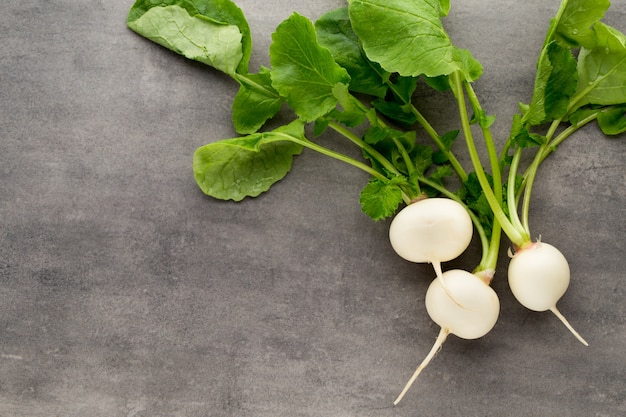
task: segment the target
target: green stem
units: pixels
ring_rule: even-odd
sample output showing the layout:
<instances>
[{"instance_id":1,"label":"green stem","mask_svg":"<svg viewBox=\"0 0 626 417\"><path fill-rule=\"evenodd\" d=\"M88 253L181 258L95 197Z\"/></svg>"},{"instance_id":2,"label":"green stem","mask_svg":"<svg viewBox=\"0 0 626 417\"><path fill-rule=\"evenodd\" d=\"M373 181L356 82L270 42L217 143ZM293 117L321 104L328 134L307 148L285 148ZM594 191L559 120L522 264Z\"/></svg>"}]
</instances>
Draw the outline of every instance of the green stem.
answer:
<instances>
[{"instance_id":1,"label":"green stem","mask_svg":"<svg viewBox=\"0 0 626 417\"><path fill-rule=\"evenodd\" d=\"M537 152L537 153L530 166L528 170L529 173L527 177L524 189L524 193L522 205L522 222L524 229L530 236L529 226L530 199L534 182L541 160L541 159L537 157L541 154L541 150Z\"/></svg>"},{"instance_id":2,"label":"green stem","mask_svg":"<svg viewBox=\"0 0 626 417\"><path fill-rule=\"evenodd\" d=\"M283 133L279 133L287 140L299 144L305 147L330 157L346 163L362 170L380 180L386 181L389 179L373 168L344 154L337 152L317 144L307 139L303 139Z\"/></svg>"},{"instance_id":3,"label":"green stem","mask_svg":"<svg viewBox=\"0 0 626 417\"><path fill-rule=\"evenodd\" d=\"M601 110L599 110L574 124L569 126L553 139L552 138L560 121L554 121L551 126L546 136L548 140L545 144L541 145L529 167L524 174L523 191L524 193L522 207L522 214L523 224L527 232L529 227L528 220L530 208L530 199L535 178L537 174L540 165L550 153L554 152L559 145L579 129L597 118Z\"/></svg>"},{"instance_id":4,"label":"green stem","mask_svg":"<svg viewBox=\"0 0 626 417\"><path fill-rule=\"evenodd\" d=\"M264 96L269 97L280 98L280 96L277 92L262 85L254 81L246 75L248 74L235 73L230 75L241 85L246 85L250 90L258 92Z\"/></svg>"},{"instance_id":5,"label":"green stem","mask_svg":"<svg viewBox=\"0 0 626 417\"><path fill-rule=\"evenodd\" d=\"M378 151L342 125L334 121L329 121L328 126L339 133L346 137L378 162L389 172L395 175L401 176L402 175L396 167ZM402 156L406 165L409 178L411 179L415 178L415 166L404 146L397 138L393 138L394 143ZM421 194L421 192L418 181L415 179L411 185L414 189L409 191L411 199L416 197ZM382 120L377 119L376 122L382 127L386 127ZM368 110L364 107L363 107L364 111Z\"/></svg>"},{"instance_id":6,"label":"green stem","mask_svg":"<svg viewBox=\"0 0 626 417\"><path fill-rule=\"evenodd\" d=\"M461 182L465 182L468 176L463 167L455 156L445 145L442 141L440 136L429 122L413 104L409 99L408 102L398 90L395 85L389 81L387 81L387 85L397 98L400 99L405 106L409 106L412 113L416 118L417 123L424 129L427 134L433 141L441 152L446 156L450 164L461 181Z\"/></svg>"},{"instance_id":7,"label":"green stem","mask_svg":"<svg viewBox=\"0 0 626 417\"><path fill-rule=\"evenodd\" d=\"M507 192L507 204L509 213L509 217L517 229L524 230L529 234L528 228L524 226L519 217L517 207L518 199L516 195L515 185L520 162L523 151L523 148L518 147L515 151L512 159L508 177Z\"/></svg>"},{"instance_id":8,"label":"green stem","mask_svg":"<svg viewBox=\"0 0 626 417\"><path fill-rule=\"evenodd\" d=\"M599 110L580 120L575 124L570 125L551 141L549 145L544 148L539 156L541 162L551 153L566 139L574 133L579 129L585 125L595 120L601 112L601 110Z\"/></svg>"},{"instance_id":9,"label":"green stem","mask_svg":"<svg viewBox=\"0 0 626 417\"><path fill-rule=\"evenodd\" d=\"M479 125L483 134L492 172L494 195L495 193L496 198L501 205L502 202L502 180L501 176L500 163L495 144L490 129L481 122L479 122ZM484 113L477 96L470 83L464 82L472 108L475 114L482 114Z\"/></svg>"},{"instance_id":10,"label":"green stem","mask_svg":"<svg viewBox=\"0 0 626 417\"><path fill-rule=\"evenodd\" d=\"M552 122L546 134L546 140L547 138L546 145L547 145L551 140L559 126L562 120L563 119L557 119Z\"/></svg>"},{"instance_id":11,"label":"green stem","mask_svg":"<svg viewBox=\"0 0 626 417\"><path fill-rule=\"evenodd\" d=\"M560 4L559 8L555 16L552 20L553 23L550 26L550 28L546 35L544 43L544 45L548 44L551 41L555 31L557 27L557 24L560 20L568 4L568 0L562 0Z\"/></svg>"},{"instance_id":12,"label":"green stem","mask_svg":"<svg viewBox=\"0 0 626 417\"><path fill-rule=\"evenodd\" d=\"M500 159L499 157L500 165L500 169L502 173L507 163L506 160L508 156L508 153L511 148L512 143L512 139L513 138L509 137L503 146L503 147L500 153Z\"/></svg>"},{"instance_id":13,"label":"green stem","mask_svg":"<svg viewBox=\"0 0 626 417\"><path fill-rule=\"evenodd\" d=\"M434 142L438 148L446 157L462 183L467 180L468 176L464 169L456 157L446 146L442 141L441 138L422 114L417 109L412 103L411 105L411 109L418 122Z\"/></svg>"},{"instance_id":14,"label":"green stem","mask_svg":"<svg viewBox=\"0 0 626 417\"><path fill-rule=\"evenodd\" d=\"M407 168L408 177L411 182L411 185L415 188L416 196L421 194L418 178L418 173L416 169L415 165L405 147L397 137L393 137L393 141L396 147L400 153L402 157Z\"/></svg>"},{"instance_id":15,"label":"green stem","mask_svg":"<svg viewBox=\"0 0 626 417\"><path fill-rule=\"evenodd\" d=\"M348 139L355 144L360 148L366 152L379 163L388 171L396 175L401 175L401 173L381 154L375 149L366 143L359 137L349 130L340 124L333 121L329 121L328 126Z\"/></svg>"},{"instance_id":16,"label":"green stem","mask_svg":"<svg viewBox=\"0 0 626 417\"><path fill-rule=\"evenodd\" d=\"M502 177L499 157L496 148L490 128L479 121L479 125L482 131L492 171L494 194L499 206L502 206ZM475 272L488 269L496 270L500 247L501 233L502 228L499 221L494 216L492 228L491 240L486 254L483 254L483 258ZM483 114L484 112L477 96L471 84L467 81L465 84L469 100L475 114Z\"/></svg>"},{"instance_id":17,"label":"green stem","mask_svg":"<svg viewBox=\"0 0 626 417\"><path fill-rule=\"evenodd\" d=\"M480 121L479 125L483 134L491 166L495 192L496 196L502 196L502 187L499 160L495 144L490 128ZM484 114L484 111L472 86L468 81L464 83L471 106L475 114Z\"/></svg>"},{"instance_id":18,"label":"green stem","mask_svg":"<svg viewBox=\"0 0 626 417\"><path fill-rule=\"evenodd\" d=\"M497 265L500 249L501 234L502 228L498 220L494 218L493 223L491 237L489 246L485 255L484 253L479 265L474 272L479 272L485 270L495 270Z\"/></svg>"},{"instance_id":19,"label":"green stem","mask_svg":"<svg viewBox=\"0 0 626 417\"><path fill-rule=\"evenodd\" d=\"M551 134L546 136L550 141L540 147L535 156L539 163L543 162L550 154L556 150L559 145L579 129L585 125L595 120L602 111L603 110L597 110L576 123L569 126L554 138L550 140L551 137L554 133L554 129ZM524 189L529 177L531 174L532 163L523 175L523 181L521 189Z\"/></svg>"},{"instance_id":20,"label":"green stem","mask_svg":"<svg viewBox=\"0 0 626 417\"><path fill-rule=\"evenodd\" d=\"M515 245L520 246L529 241L529 238L521 231L516 228L507 217L497 199L490 185L477 152L468 115L460 73L458 71L450 75L450 80L458 105L462 128L465 138L469 154L479 182L489 205L490 205L495 217L500 224L504 232Z\"/></svg>"}]
</instances>

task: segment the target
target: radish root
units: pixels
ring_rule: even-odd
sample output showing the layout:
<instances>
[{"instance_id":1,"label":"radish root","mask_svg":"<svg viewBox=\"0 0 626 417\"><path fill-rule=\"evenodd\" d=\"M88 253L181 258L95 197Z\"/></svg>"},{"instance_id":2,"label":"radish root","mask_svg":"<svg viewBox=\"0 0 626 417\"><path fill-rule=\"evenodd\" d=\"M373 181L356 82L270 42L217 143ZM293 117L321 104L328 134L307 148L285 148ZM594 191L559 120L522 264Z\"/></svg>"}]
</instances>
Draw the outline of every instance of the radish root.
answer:
<instances>
[{"instance_id":1,"label":"radish root","mask_svg":"<svg viewBox=\"0 0 626 417\"><path fill-rule=\"evenodd\" d=\"M396 399L393 404L396 405L399 403L408 391L421 372L430 362L435 356L441 348L447 337L449 333L449 329L442 327L429 353L428 354L417 368L414 373L405 386L402 391Z\"/></svg>"},{"instance_id":2,"label":"radish root","mask_svg":"<svg viewBox=\"0 0 626 417\"><path fill-rule=\"evenodd\" d=\"M583 345L588 346L590 346L589 345L585 339L574 329L568 321L559 311L555 306L550 309L550 311L552 311L570 331Z\"/></svg>"},{"instance_id":3,"label":"radish root","mask_svg":"<svg viewBox=\"0 0 626 417\"><path fill-rule=\"evenodd\" d=\"M432 261L431 263L435 271L436 275L436 276L440 281L443 289L450 299L454 301L455 304L462 308L466 308L464 306L457 301L449 289L444 279L442 270L441 263L440 261Z\"/></svg>"}]
</instances>

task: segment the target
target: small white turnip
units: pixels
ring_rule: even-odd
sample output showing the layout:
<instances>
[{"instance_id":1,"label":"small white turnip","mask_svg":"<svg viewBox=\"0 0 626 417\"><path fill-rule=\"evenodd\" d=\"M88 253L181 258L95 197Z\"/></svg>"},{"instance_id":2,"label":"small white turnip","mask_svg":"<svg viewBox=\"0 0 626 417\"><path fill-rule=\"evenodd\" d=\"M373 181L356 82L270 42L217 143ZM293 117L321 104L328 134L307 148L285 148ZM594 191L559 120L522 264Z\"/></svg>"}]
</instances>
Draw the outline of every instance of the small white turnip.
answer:
<instances>
[{"instance_id":1,"label":"small white turnip","mask_svg":"<svg viewBox=\"0 0 626 417\"><path fill-rule=\"evenodd\" d=\"M389 236L392 247L399 256L411 262L422 263L428 262L432 264L438 276L441 276L441 262L445 262L456 258L463 253L470 243L473 235L473 226L471 218L464 206L453 200L446 198L427 198L411 204L403 208L395 217L390 225Z\"/></svg>"},{"instance_id":2,"label":"small white turnip","mask_svg":"<svg viewBox=\"0 0 626 417\"><path fill-rule=\"evenodd\" d=\"M552 311L582 344L588 347L588 344L557 309L556 304L566 291L570 281L570 271L568 263L564 255L556 247L541 241L531 244L519 250L513 255L508 268L508 280L511 291L517 300L528 309L536 311Z\"/></svg>"},{"instance_id":3,"label":"small white turnip","mask_svg":"<svg viewBox=\"0 0 626 417\"><path fill-rule=\"evenodd\" d=\"M447 328L450 333L464 339L474 339L482 337L492 329L496 322L499 314L500 306L498 297L495 291L480 278L474 274L463 270L455 269L444 272L443 276L447 288L451 293L450 295L442 285L440 278L433 280L428 289L425 298L426 310L433 321L443 328Z\"/></svg>"},{"instance_id":4,"label":"small white turnip","mask_svg":"<svg viewBox=\"0 0 626 417\"><path fill-rule=\"evenodd\" d=\"M394 402L394 406L401 400L422 371L430 362L441 348L449 333L464 339L474 339L482 337L493 328L499 316L500 306L498 297L494 290L479 277L469 272L456 269L447 271L442 276L433 280L428 289L425 298L426 309L431 319L441 327L439 334L433 346L428 354L417 368L398 397ZM442 278L445 279L445 288L442 284Z\"/></svg>"}]
</instances>

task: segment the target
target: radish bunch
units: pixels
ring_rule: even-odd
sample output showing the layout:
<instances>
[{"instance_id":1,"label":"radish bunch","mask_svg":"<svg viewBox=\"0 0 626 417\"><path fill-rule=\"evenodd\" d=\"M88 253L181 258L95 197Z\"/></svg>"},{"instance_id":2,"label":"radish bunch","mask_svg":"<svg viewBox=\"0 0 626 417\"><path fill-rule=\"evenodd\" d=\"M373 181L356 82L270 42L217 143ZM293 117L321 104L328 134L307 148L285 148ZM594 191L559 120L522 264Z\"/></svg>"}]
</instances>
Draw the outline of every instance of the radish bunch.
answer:
<instances>
[{"instance_id":1,"label":"radish bunch","mask_svg":"<svg viewBox=\"0 0 626 417\"><path fill-rule=\"evenodd\" d=\"M514 297L525 307L537 312L552 311L582 344L588 344L556 307L568 288L571 270L563 254L551 244L533 240L529 225L531 193L542 162L566 139L593 120L606 136L626 133L626 35L601 22L609 1L563 0L549 27L536 66L537 72L530 102L520 104L520 112L513 117L510 134L498 144L490 132L494 119L483 108L472 85L482 74L483 66L467 50L456 47L444 29L442 20L450 11L449 0L350 0L347 6L327 13L314 23L296 12L280 24L273 33L269 56L271 65L255 73L249 73L252 48L251 31L241 9L230 0L213 1L201 0L149 2L138 0L129 12L127 23L132 30L176 52L210 66L232 78L240 87L233 103L233 127L240 136L214 141L198 148L193 155L193 173L200 190L214 198L237 201L257 196L288 175L294 158L307 148L366 172L370 176L360 195L361 210L375 221L393 217L388 235L394 251L409 262L432 264L436 275L425 295L426 312L441 329L434 345L395 401L399 402L451 333L463 339L476 339L488 333L497 321L500 309L498 297L490 285L495 274L503 236L508 237L511 257L508 272L509 287ZM459 129L442 133L424 116L412 98L420 82L423 89L455 97ZM442 264L459 256L477 235L483 254L472 270L443 270ZM356 146L363 160L332 150L306 136L311 131L317 136L329 131ZM285 104L295 119L271 130L264 129L267 121L275 116ZM466 168L457 157L457 137L462 137L472 166Z\"/></svg>"}]
</instances>

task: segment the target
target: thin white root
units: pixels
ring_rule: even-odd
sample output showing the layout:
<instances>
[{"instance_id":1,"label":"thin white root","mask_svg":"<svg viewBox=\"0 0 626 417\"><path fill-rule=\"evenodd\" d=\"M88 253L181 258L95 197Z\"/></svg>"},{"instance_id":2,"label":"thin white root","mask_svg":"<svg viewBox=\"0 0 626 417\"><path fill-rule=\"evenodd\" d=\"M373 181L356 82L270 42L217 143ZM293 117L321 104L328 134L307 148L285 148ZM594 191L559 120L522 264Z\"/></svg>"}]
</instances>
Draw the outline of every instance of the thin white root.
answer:
<instances>
[{"instance_id":1,"label":"thin white root","mask_svg":"<svg viewBox=\"0 0 626 417\"><path fill-rule=\"evenodd\" d=\"M441 263L440 261L435 261L431 262L436 273L436 277L439 278L441 285L445 292L452 301L460 307L465 309L466 308L462 304L457 301L449 289L444 279L442 270Z\"/></svg>"},{"instance_id":2,"label":"thin white root","mask_svg":"<svg viewBox=\"0 0 626 417\"><path fill-rule=\"evenodd\" d=\"M555 306L550 309L561 321L570 331L583 345L588 346L589 346L585 339L583 339L581 335L574 329L564 316L560 313L556 306Z\"/></svg>"},{"instance_id":3,"label":"thin white root","mask_svg":"<svg viewBox=\"0 0 626 417\"><path fill-rule=\"evenodd\" d=\"M447 337L449 333L449 328L441 328L436 340L429 353L428 354L417 368L414 373L405 386L402 391L394 402L394 406L398 404L402 399L408 391L423 369L427 368L426 367L435 356L441 348Z\"/></svg>"},{"instance_id":4,"label":"thin white root","mask_svg":"<svg viewBox=\"0 0 626 417\"><path fill-rule=\"evenodd\" d=\"M440 261L434 261L432 262L431 262L434 269L436 273L436 277L440 279L445 290L446 287L444 283L443 282L443 274L442 270L441 263Z\"/></svg>"},{"instance_id":5,"label":"thin white root","mask_svg":"<svg viewBox=\"0 0 626 417\"><path fill-rule=\"evenodd\" d=\"M446 284L445 280L444 279L442 270L441 263L440 261L434 261L433 260L432 265L436 273L436 277L439 278L442 287L447 295L458 305L462 307L456 300L453 296Z\"/></svg>"}]
</instances>

